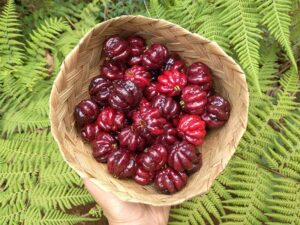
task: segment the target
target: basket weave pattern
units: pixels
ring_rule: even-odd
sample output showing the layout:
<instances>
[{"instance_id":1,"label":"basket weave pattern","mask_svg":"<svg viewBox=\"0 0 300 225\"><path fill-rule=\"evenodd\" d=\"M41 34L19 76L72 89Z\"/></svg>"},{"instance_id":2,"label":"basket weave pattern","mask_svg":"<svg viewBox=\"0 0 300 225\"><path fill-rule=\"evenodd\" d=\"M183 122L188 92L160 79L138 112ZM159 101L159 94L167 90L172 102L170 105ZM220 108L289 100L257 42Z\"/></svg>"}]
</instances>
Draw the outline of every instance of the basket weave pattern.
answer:
<instances>
[{"instance_id":1,"label":"basket weave pattern","mask_svg":"<svg viewBox=\"0 0 300 225\"><path fill-rule=\"evenodd\" d=\"M216 43L188 31L168 21L153 19L141 16L122 16L104 22L97 25L89 32L84 37L80 42L66 58L56 79L51 93L50 106L51 131L60 148L62 154L67 163L81 176L90 177L94 183L104 190L112 192L121 199L128 201L144 203L154 205L172 205L180 203L197 195L207 192L215 179L222 171L235 151L239 141L246 129L249 97L244 73L241 69ZM131 180L119 180L108 174L105 164L100 164L93 159L90 145L83 142L76 129L73 114L75 105L88 96L88 86L92 77L99 75L99 67L104 59L101 50L103 42L109 35L118 34L125 37L134 34L140 35L146 39L148 44L157 42L166 44L170 51L178 53L188 64L198 61L205 63L213 70L215 90L228 99L231 104L231 115L229 120L223 127L210 131L203 145L199 148L203 156L203 165L200 171L191 176L186 187L181 191L172 195L159 194L152 186L139 186Z\"/></svg>"}]
</instances>

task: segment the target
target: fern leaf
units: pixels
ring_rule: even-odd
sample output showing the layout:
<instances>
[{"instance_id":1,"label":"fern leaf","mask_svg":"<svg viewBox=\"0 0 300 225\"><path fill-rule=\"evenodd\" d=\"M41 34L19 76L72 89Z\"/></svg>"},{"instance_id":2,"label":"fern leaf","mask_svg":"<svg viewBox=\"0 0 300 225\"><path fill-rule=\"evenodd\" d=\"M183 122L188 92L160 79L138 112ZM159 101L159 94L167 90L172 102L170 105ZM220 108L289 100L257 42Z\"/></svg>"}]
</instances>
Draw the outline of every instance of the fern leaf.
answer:
<instances>
[{"instance_id":1,"label":"fern leaf","mask_svg":"<svg viewBox=\"0 0 300 225\"><path fill-rule=\"evenodd\" d=\"M24 209L25 205L23 204L16 204L14 205L9 205L5 207L0 207L0 223L4 225L19 225L22 220L22 215L24 215Z\"/></svg>"},{"instance_id":2,"label":"fern leaf","mask_svg":"<svg viewBox=\"0 0 300 225\"><path fill-rule=\"evenodd\" d=\"M96 206L92 208L89 210L89 214L94 217L101 218L103 214L103 209L98 205L96 205Z\"/></svg>"}]
</instances>

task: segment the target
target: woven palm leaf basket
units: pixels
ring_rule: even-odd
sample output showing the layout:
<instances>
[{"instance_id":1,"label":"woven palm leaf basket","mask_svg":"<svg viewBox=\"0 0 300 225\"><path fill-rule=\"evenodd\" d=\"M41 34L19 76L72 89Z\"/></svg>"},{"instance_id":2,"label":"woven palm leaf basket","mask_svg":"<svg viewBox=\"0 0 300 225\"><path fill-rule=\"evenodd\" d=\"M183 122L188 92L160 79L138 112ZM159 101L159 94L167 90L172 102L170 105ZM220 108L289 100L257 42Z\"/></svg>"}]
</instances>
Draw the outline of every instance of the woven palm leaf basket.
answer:
<instances>
[{"instance_id":1,"label":"woven palm leaf basket","mask_svg":"<svg viewBox=\"0 0 300 225\"><path fill-rule=\"evenodd\" d=\"M230 57L214 42L186 30L179 26L167 21L139 16L122 16L105 21L97 25L83 37L79 43L66 58L53 85L50 102L50 116L52 133L66 162L82 177L89 177L93 183L103 190L111 192L124 201L143 203L158 206L178 204L197 195L206 193L212 185L217 176L223 171L233 154L246 128L249 97L244 73L238 64ZM166 44L170 51L177 53L189 64L200 61L208 65L213 73L215 90L228 99L231 104L231 112L230 119L223 127L209 131L204 143L200 148L203 158L203 167L189 178L187 186L179 192L172 195L159 194L152 185L146 186L140 186L132 180L120 180L110 175L107 170L105 164L100 164L92 157L90 145L83 141L76 128L73 115L74 107L82 100L88 98L88 86L92 78L99 75L100 65L105 58L101 51L103 41L109 36L116 34L126 37L130 35L137 34L145 38L148 45L155 42Z\"/></svg>"}]
</instances>

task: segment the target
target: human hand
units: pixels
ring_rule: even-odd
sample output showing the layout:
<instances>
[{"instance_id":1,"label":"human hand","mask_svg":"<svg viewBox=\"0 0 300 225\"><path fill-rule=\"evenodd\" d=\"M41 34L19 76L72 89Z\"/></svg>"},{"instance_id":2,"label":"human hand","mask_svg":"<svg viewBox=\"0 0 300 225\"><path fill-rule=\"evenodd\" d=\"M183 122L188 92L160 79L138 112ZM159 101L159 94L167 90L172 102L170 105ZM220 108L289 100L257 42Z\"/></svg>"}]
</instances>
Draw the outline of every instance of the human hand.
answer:
<instances>
[{"instance_id":1,"label":"human hand","mask_svg":"<svg viewBox=\"0 0 300 225\"><path fill-rule=\"evenodd\" d=\"M143 204L126 202L120 200L112 194L104 191L100 189L87 178L84 178L84 183L86 187L91 194L95 199L98 204L102 207L104 214L107 218L110 225L166 225L168 221L170 207L157 207Z\"/></svg>"}]
</instances>

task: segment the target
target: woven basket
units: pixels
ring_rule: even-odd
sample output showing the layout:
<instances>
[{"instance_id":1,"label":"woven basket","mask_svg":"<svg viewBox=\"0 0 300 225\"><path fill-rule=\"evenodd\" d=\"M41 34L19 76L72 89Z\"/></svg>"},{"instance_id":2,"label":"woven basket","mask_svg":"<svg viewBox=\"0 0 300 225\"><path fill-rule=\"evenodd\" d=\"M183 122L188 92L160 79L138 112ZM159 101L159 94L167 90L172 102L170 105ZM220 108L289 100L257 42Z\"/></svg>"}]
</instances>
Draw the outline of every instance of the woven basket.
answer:
<instances>
[{"instance_id":1,"label":"woven basket","mask_svg":"<svg viewBox=\"0 0 300 225\"><path fill-rule=\"evenodd\" d=\"M246 128L249 98L245 76L239 65L220 48L216 43L184 29L179 26L164 20L153 19L141 16L121 16L104 22L97 25L89 32L84 37L66 58L62 65L61 70L53 86L50 103L52 133L66 162L82 177L90 177L94 183L102 189L113 193L121 199L126 201L144 203L158 206L178 204L197 195L207 192L215 179L223 170L234 152ZM204 143L200 150L203 155L203 166L201 170L191 176L186 187L178 193L171 195L160 194L151 186L141 186L130 180L118 180L108 173L105 164L100 164L93 159L90 145L83 142L75 127L73 113L75 105L88 96L88 86L92 78L99 74L99 67L105 57L101 53L102 44L105 38L115 33L125 37L134 34L140 35L146 39L149 44L156 42L166 44L171 52L176 52L189 64L200 61L208 65L213 71L215 90L228 99L232 106L230 119L223 127L209 131Z\"/></svg>"}]
</instances>

